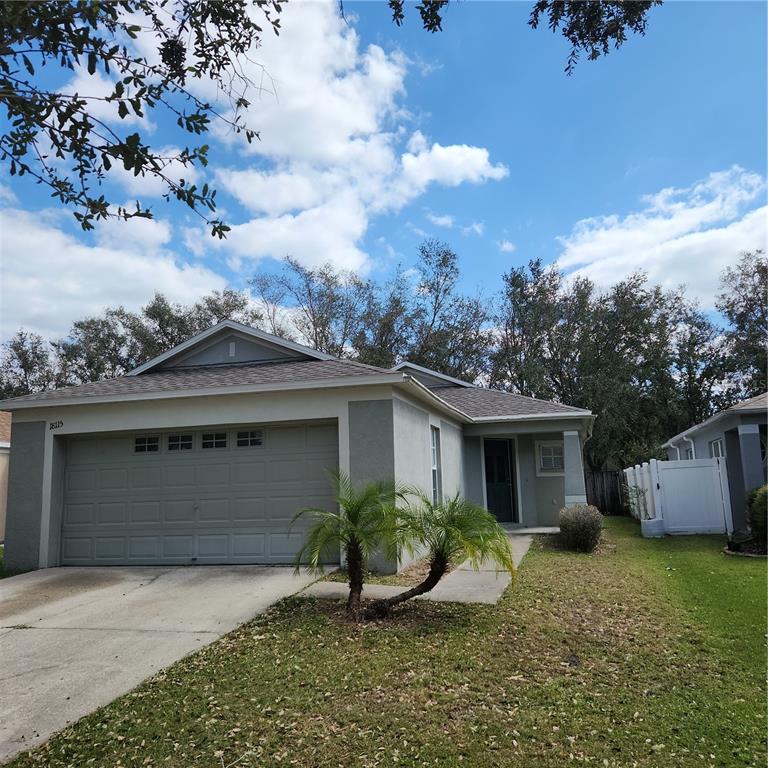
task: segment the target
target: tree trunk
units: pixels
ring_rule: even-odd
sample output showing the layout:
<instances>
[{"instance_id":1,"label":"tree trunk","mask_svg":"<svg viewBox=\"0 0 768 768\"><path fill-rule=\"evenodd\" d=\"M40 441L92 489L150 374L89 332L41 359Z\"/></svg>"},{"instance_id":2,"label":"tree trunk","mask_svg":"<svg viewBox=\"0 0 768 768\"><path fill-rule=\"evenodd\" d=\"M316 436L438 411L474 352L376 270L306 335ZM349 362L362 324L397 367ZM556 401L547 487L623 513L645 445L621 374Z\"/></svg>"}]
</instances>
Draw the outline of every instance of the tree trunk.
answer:
<instances>
[{"instance_id":1,"label":"tree trunk","mask_svg":"<svg viewBox=\"0 0 768 768\"><path fill-rule=\"evenodd\" d=\"M432 590L446 573L448 566L448 560L443 555L436 555L431 559L429 573L421 583L393 597L374 602L367 610L365 616L368 619L382 618L388 616L392 607Z\"/></svg>"},{"instance_id":2,"label":"tree trunk","mask_svg":"<svg viewBox=\"0 0 768 768\"><path fill-rule=\"evenodd\" d=\"M346 562L349 580L349 594L346 609L347 616L356 621L360 621L361 605L361 598L363 587L363 562L361 550L358 542L353 540L347 545L346 552Z\"/></svg>"}]
</instances>

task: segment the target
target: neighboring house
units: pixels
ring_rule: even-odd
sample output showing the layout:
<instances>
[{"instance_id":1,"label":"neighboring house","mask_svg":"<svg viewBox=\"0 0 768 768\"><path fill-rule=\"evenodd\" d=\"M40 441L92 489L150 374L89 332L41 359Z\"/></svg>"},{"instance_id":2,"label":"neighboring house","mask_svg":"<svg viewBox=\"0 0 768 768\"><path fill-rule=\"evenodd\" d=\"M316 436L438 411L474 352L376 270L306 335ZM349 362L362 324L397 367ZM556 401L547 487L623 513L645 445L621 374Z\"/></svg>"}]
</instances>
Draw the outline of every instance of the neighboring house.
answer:
<instances>
[{"instance_id":1,"label":"neighboring house","mask_svg":"<svg viewBox=\"0 0 768 768\"><path fill-rule=\"evenodd\" d=\"M740 529L746 527L745 506L745 493L766 483L766 447L768 443L768 393L764 393L739 403L680 433L663 444L669 460L679 460L724 457L726 464L730 499L734 529Z\"/></svg>"},{"instance_id":2,"label":"neighboring house","mask_svg":"<svg viewBox=\"0 0 768 768\"><path fill-rule=\"evenodd\" d=\"M4 542L5 534L6 509L7 505L7 489L11 433L11 414L9 413L0 411L0 543Z\"/></svg>"},{"instance_id":3,"label":"neighboring house","mask_svg":"<svg viewBox=\"0 0 768 768\"><path fill-rule=\"evenodd\" d=\"M458 492L493 511L501 521L527 526L556 524L561 506L585 501L582 446L594 422L590 411L481 388L405 362L390 371L337 358L231 321L224 321L120 378L6 400L1 406L13 412L14 433L11 457L6 552L7 568L26 569L59 565L125 564L290 563L303 542L304 524L290 527L295 511L306 506L333 507L334 499L326 471L340 468L356 482L388 478L418 486L438 499Z\"/></svg>"}]
</instances>

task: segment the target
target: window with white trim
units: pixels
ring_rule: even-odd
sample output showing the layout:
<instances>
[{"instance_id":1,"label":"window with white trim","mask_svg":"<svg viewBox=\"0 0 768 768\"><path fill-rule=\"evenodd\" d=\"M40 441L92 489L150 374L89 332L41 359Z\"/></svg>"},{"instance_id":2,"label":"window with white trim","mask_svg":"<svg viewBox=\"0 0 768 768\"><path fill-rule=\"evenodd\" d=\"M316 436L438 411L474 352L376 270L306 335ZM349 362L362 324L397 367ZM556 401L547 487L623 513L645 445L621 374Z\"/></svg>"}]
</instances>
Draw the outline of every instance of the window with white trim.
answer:
<instances>
[{"instance_id":1,"label":"window with white trim","mask_svg":"<svg viewBox=\"0 0 768 768\"><path fill-rule=\"evenodd\" d=\"M214 433L202 433L202 448L206 449L227 448L227 432L216 432Z\"/></svg>"},{"instance_id":2,"label":"window with white trim","mask_svg":"<svg viewBox=\"0 0 768 768\"><path fill-rule=\"evenodd\" d=\"M547 441L537 443L538 451L538 470L540 474L562 474L564 471L564 463L563 442L559 441Z\"/></svg>"},{"instance_id":3,"label":"window with white trim","mask_svg":"<svg viewBox=\"0 0 768 768\"><path fill-rule=\"evenodd\" d=\"M432 499L436 505L442 501L442 480L441 457L440 434L439 428L432 426L430 428L431 452Z\"/></svg>"},{"instance_id":4,"label":"window with white trim","mask_svg":"<svg viewBox=\"0 0 768 768\"><path fill-rule=\"evenodd\" d=\"M173 434L168 436L168 451L192 450L193 446L193 434Z\"/></svg>"},{"instance_id":5,"label":"window with white trim","mask_svg":"<svg viewBox=\"0 0 768 768\"><path fill-rule=\"evenodd\" d=\"M236 445L239 447L257 447L263 445L263 430L250 430L248 431L238 431L237 434Z\"/></svg>"},{"instance_id":6,"label":"window with white trim","mask_svg":"<svg viewBox=\"0 0 768 768\"><path fill-rule=\"evenodd\" d=\"M717 439L709 442L709 451L710 457L715 458L719 458L724 457L725 454L722 437Z\"/></svg>"},{"instance_id":7,"label":"window with white trim","mask_svg":"<svg viewBox=\"0 0 768 768\"><path fill-rule=\"evenodd\" d=\"M134 453L155 453L159 451L159 436L155 435L144 435L135 437L134 448Z\"/></svg>"}]
</instances>

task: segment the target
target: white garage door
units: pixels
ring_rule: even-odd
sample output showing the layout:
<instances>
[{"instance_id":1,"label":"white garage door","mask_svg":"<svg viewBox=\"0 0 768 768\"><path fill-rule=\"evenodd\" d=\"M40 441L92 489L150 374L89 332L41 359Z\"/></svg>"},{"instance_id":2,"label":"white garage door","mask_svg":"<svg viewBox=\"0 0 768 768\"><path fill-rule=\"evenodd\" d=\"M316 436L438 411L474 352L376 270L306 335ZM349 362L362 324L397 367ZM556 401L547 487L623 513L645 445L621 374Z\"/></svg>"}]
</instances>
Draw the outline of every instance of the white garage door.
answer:
<instances>
[{"instance_id":1,"label":"white garage door","mask_svg":"<svg viewBox=\"0 0 768 768\"><path fill-rule=\"evenodd\" d=\"M288 530L295 511L310 505L334 509L334 501L326 471L338 467L337 424L316 422L289 426L243 426L70 438L67 443L61 548L61 560L64 565L129 564L290 563L302 545L307 525L300 522Z\"/></svg>"}]
</instances>

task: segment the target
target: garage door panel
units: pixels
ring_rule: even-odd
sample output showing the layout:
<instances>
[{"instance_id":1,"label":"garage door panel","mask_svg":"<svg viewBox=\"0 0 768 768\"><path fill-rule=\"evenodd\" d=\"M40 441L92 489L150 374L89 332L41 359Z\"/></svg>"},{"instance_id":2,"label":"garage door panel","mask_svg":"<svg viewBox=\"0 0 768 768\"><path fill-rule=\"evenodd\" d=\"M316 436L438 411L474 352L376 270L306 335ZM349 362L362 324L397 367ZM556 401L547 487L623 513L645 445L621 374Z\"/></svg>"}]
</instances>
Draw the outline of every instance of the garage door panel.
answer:
<instances>
[{"instance_id":1,"label":"garage door panel","mask_svg":"<svg viewBox=\"0 0 768 768\"><path fill-rule=\"evenodd\" d=\"M233 555L237 557L244 557L263 558L265 554L265 544L266 536L262 533L244 533L240 534L233 534L232 538L233 542Z\"/></svg>"},{"instance_id":2,"label":"garage door panel","mask_svg":"<svg viewBox=\"0 0 768 768\"><path fill-rule=\"evenodd\" d=\"M65 506L64 511L64 520L67 525L82 525L94 522L94 504L90 503L88 504L70 504Z\"/></svg>"},{"instance_id":3,"label":"garage door panel","mask_svg":"<svg viewBox=\"0 0 768 768\"><path fill-rule=\"evenodd\" d=\"M214 557L218 559L227 559L229 555L229 535L225 534L217 535L200 535L198 538L198 557L205 558Z\"/></svg>"},{"instance_id":4,"label":"garage door panel","mask_svg":"<svg viewBox=\"0 0 768 768\"><path fill-rule=\"evenodd\" d=\"M68 537L63 540L62 553L63 560L91 560L93 556L93 540L89 538Z\"/></svg>"},{"instance_id":5,"label":"garage door panel","mask_svg":"<svg viewBox=\"0 0 768 768\"><path fill-rule=\"evenodd\" d=\"M230 481L232 485L256 484L263 483L266 477L265 467L267 463L264 459L256 460L252 459L248 460L243 460L238 457L232 465L230 475Z\"/></svg>"},{"instance_id":6,"label":"garage door panel","mask_svg":"<svg viewBox=\"0 0 768 768\"><path fill-rule=\"evenodd\" d=\"M230 499L200 499L198 503L198 520L201 522L214 522L229 521L230 517Z\"/></svg>"},{"instance_id":7,"label":"garage door panel","mask_svg":"<svg viewBox=\"0 0 768 768\"><path fill-rule=\"evenodd\" d=\"M137 489L147 489L158 490L163 487L163 471L161 467L157 466L143 466L132 469L130 476L131 487Z\"/></svg>"},{"instance_id":8,"label":"garage door panel","mask_svg":"<svg viewBox=\"0 0 768 768\"><path fill-rule=\"evenodd\" d=\"M165 487L169 489L172 488L187 488L195 485L195 465L172 465L165 467Z\"/></svg>"},{"instance_id":9,"label":"garage door panel","mask_svg":"<svg viewBox=\"0 0 768 768\"><path fill-rule=\"evenodd\" d=\"M181 557L190 558L194 557L194 535L180 535L176 536L170 535L163 536L162 541L162 552L164 557L178 558Z\"/></svg>"},{"instance_id":10,"label":"garage door panel","mask_svg":"<svg viewBox=\"0 0 768 768\"><path fill-rule=\"evenodd\" d=\"M198 486L202 489L206 487L227 486L230 484L230 464L216 464L204 465L197 468L196 478Z\"/></svg>"},{"instance_id":11,"label":"garage door panel","mask_svg":"<svg viewBox=\"0 0 768 768\"><path fill-rule=\"evenodd\" d=\"M129 539L129 558L136 559L156 560L160 553L160 544L159 537L155 536L131 536Z\"/></svg>"},{"instance_id":12,"label":"garage door panel","mask_svg":"<svg viewBox=\"0 0 768 768\"><path fill-rule=\"evenodd\" d=\"M113 503L96 503L96 511L95 522L105 525L124 525L127 521L127 505L123 502L115 502Z\"/></svg>"},{"instance_id":13,"label":"garage door panel","mask_svg":"<svg viewBox=\"0 0 768 768\"><path fill-rule=\"evenodd\" d=\"M121 560L126 558L126 538L122 536L116 537L98 537L94 539L94 559L99 560Z\"/></svg>"},{"instance_id":14,"label":"garage door panel","mask_svg":"<svg viewBox=\"0 0 768 768\"><path fill-rule=\"evenodd\" d=\"M196 562L215 563L292 563L311 521L303 519L290 528L296 510L309 506L333 509L335 504L325 472L338 466L337 425L324 423L275 427L238 427L227 429L227 448L202 448L201 433L209 430L184 430L194 435L192 451L169 452L167 434L160 433L160 450L152 454L134 454L134 435L117 439L70 438L67 451L75 463L67 464L61 552L63 564L179 564ZM256 429L262 433L261 445L237 447L236 432ZM328 562L338 562L338 553L330 552Z\"/></svg>"},{"instance_id":15,"label":"garage door panel","mask_svg":"<svg viewBox=\"0 0 768 768\"><path fill-rule=\"evenodd\" d=\"M233 521L258 521L265 519L265 500L262 498L234 498L231 502L231 512Z\"/></svg>"},{"instance_id":16,"label":"garage door panel","mask_svg":"<svg viewBox=\"0 0 768 768\"><path fill-rule=\"evenodd\" d=\"M134 523L150 523L155 522L159 523L161 520L161 503L158 501L138 501L131 504L130 521Z\"/></svg>"},{"instance_id":17,"label":"garage door panel","mask_svg":"<svg viewBox=\"0 0 768 768\"><path fill-rule=\"evenodd\" d=\"M96 471L92 469L83 469L79 470L71 470L66 473L66 479L65 486L68 491L90 491L96 489Z\"/></svg>"}]
</instances>

